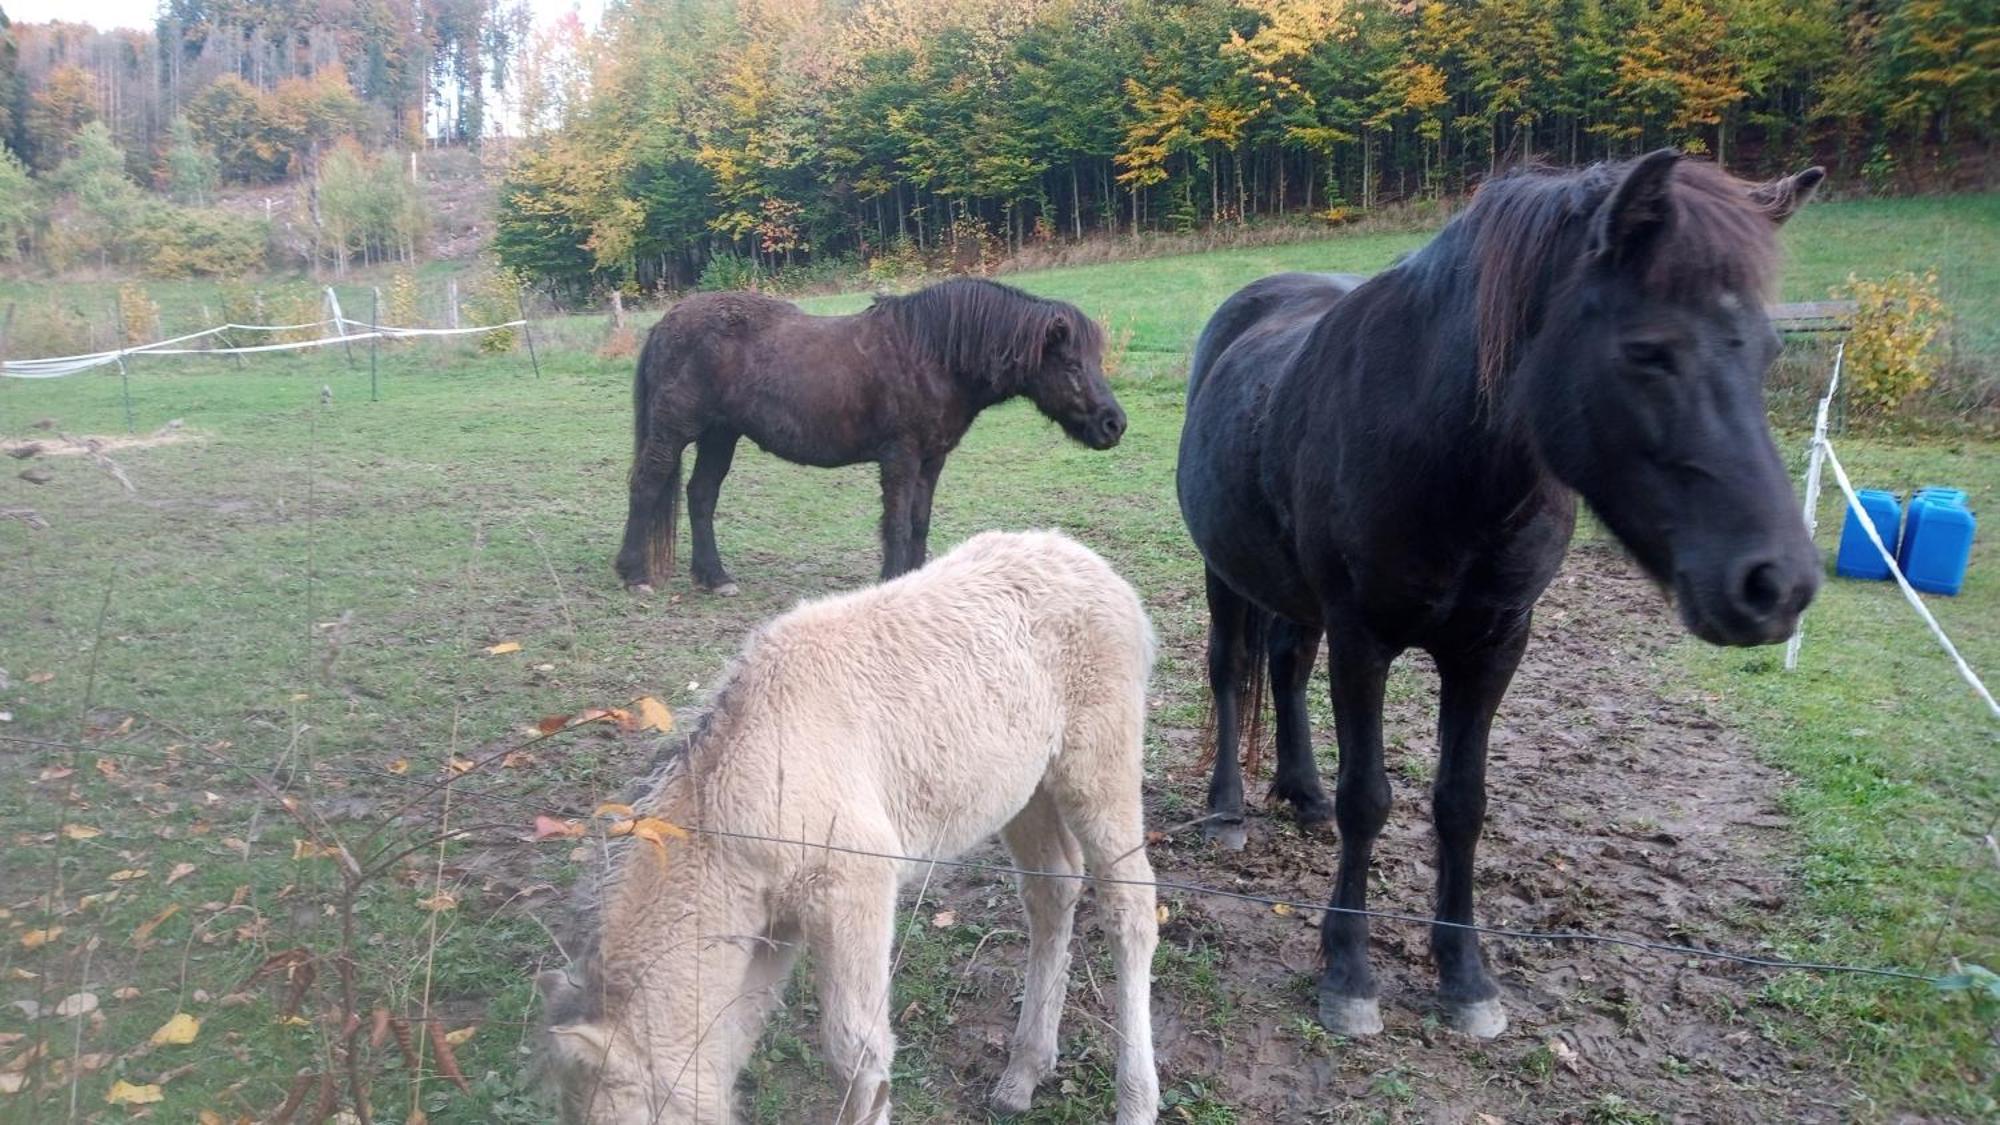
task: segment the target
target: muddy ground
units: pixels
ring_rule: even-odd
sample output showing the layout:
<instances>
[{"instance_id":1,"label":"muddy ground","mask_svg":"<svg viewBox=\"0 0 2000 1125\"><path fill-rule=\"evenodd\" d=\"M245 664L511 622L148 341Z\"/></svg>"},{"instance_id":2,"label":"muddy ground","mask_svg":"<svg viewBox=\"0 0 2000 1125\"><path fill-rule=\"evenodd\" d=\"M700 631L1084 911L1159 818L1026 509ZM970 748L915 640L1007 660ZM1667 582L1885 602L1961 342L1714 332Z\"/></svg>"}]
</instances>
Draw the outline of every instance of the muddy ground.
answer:
<instances>
[{"instance_id":1,"label":"muddy ground","mask_svg":"<svg viewBox=\"0 0 2000 1125\"><path fill-rule=\"evenodd\" d=\"M1599 1122L1833 1120L1848 1102L1833 1059L1786 1048L1782 1013L1760 999L1768 972L1608 945L1486 940L1513 1025L1498 1041L1472 1042L1441 1027L1424 926L1378 922L1373 943L1387 1031L1368 1041L1336 1040L1312 1022L1318 914L1169 891L1154 1019L1168 1120L1237 1121ZM1534 641L1493 734L1489 820L1481 848L1478 911L1485 924L1529 931L1578 930L1752 952L1787 901L1786 829L1776 801L1784 780L1688 690L1671 685L1659 657L1681 634L1654 588L1615 551L1584 545L1577 550L1539 609ZM1008 882L991 874L940 874L911 916L921 942L947 941L927 986L898 985L898 1034L934 1100L920 1119L984 1120L982 1101L1003 1065L1021 979L1020 917ZM1398 806L1378 848L1372 907L1427 915L1434 875L1428 799L1436 684L1426 662L1391 697L1385 732ZM1190 829L1154 846L1151 857L1160 879L1317 903L1330 891L1335 853L1331 839L1303 837L1279 808L1254 816L1244 852L1219 852ZM1065 1063L1042 1098L1082 1095L1107 1081L1108 964L1098 935L1085 923L1065 1026ZM1155 829L1197 816L1205 789L1200 728L1170 725L1153 733L1166 748L1147 799ZM752 1067L751 1099L759 1079L782 1082L790 1112L811 1114L813 1081L779 1063ZM811 995L796 988L788 1030L812 1040ZM1199 638L1167 636L1182 667L1201 666ZM953 944L927 929L944 914L974 928ZM1324 757L1333 733L1322 717L1314 732ZM992 846L972 857L1005 862Z\"/></svg>"},{"instance_id":2,"label":"muddy ground","mask_svg":"<svg viewBox=\"0 0 2000 1125\"><path fill-rule=\"evenodd\" d=\"M1181 951L1160 977L1155 1024L1164 1087L1199 1088L1249 1122L1392 1120L1450 1122L1524 1120L1763 1122L1838 1118L1846 1099L1831 1060L1786 1050L1768 1025L1777 1013L1757 1000L1767 973L1607 945L1487 940L1513 1025L1497 1042L1472 1042L1440 1027L1424 927L1378 922L1374 945L1387 1031L1371 1041L1335 1041L1311 1024L1318 915L1220 898L1171 893L1163 941ZM1578 930L1754 951L1766 920L1785 908L1784 823L1775 801L1783 778L1760 763L1745 739L1709 717L1705 701L1663 686L1656 659L1678 630L1653 588L1614 551L1581 548L1538 611L1535 639L1493 735L1489 821L1480 853L1479 917L1488 924L1524 930ZM1418 692L1393 693L1385 731L1398 806L1378 849L1373 907L1425 914L1434 877L1427 803L1436 682L1425 667ZM1319 902L1332 886L1332 842L1301 836L1279 809L1255 819L1245 852L1220 853L1190 830L1152 849L1160 879ZM1002 1064L1021 952L1016 947L974 969L929 1057L964 1079L953 1101L973 1108ZM1203 797L1199 729L1158 732L1183 751L1150 795L1152 825L1182 821ZM946 879L925 908L1010 923L1004 885L979 876ZM1073 986L1071 1025L1111 1015L1093 980ZM1315 745L1330 746L1332 731L1320 723ZM1199 667L1198 641L1185 662Z\"/></svg>"}]
</instances>

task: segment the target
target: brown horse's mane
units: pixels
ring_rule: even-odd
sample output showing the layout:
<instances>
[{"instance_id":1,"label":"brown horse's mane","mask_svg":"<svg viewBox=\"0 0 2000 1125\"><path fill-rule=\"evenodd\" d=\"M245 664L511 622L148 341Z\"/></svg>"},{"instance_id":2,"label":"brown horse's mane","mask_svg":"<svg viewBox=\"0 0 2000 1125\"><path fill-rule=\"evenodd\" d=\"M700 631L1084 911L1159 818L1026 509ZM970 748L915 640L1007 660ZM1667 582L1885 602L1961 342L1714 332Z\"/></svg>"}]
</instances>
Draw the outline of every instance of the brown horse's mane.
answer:
<instances>
[{"instance_id":1,"label":"brown horse's mane","mask_svg":"<svg viewBox=\"0 0 2000 1125\"><path fill-rule=\"evenodd\" d=\"M1018 380L1040 369L1053 326L1064 324L1080 353L1092 357L1102 352L1103 333L1096 323L1070 303L1037 297L1007 285L983 279L959 278L944 281L905 296L878 295L869 312L888 318L919 353L932 359L953 376L986 381L996 393L1006 394L1018 389Z\"/></svg>"},{"instance_id":2,"label":"brown horse's mane","mask_svg":"<svg viewBox=\"0 0 2000 1125\"><path fill-rule=\"evenodd\" d=\"M1489 392L1514 362L1519 341L1533 332L1556 285L1569 275L1588 246L1590 219L1623 177L1628 164L1601 164L1570 173L1534 166L1517 169L1482 185L1468 208L1451 225L1467 231L1451 241L1441 234L1437 243L1453 242L1461 264L1470 264L1476 280L1479 385ZM1703 292L1735 292L1762 299L1772 290L1779 260L1774 221L1752 194L1752 186L1709 163L1684 158L1674 167L1669 184L1673 220L1649 256L1643 286L1661 300L1678 300Z\"/></svg>"}]
</instances>

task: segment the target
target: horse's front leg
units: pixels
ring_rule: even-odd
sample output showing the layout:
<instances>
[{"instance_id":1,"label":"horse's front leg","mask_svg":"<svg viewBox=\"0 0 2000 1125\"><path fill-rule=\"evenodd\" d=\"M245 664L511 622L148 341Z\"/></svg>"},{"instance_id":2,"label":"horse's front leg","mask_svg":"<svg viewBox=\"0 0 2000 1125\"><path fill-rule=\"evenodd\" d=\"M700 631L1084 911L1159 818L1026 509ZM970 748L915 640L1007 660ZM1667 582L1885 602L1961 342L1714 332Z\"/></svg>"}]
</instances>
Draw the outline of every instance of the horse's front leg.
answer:
<instances>
[{"instance_id":1,"label":"horse's front leg","mask_svg":"<svg viewBox=\"0 0 2000 1125\"><path fill-rule=\"evenodd\" d=\"M900 447L891 450L881 458L880 466L883 512L880 530L883 550L881 578L886 581L913 569L915 564L911 562L912 514L921 476L920 460L914 451Z\"/></svg>"},{"instance_id":2,"label":"horse's front leg","mask_svg":"<svg viewBox=\"0 0 2000 1125\"><path fill-rule=\"evenodd\" d=\"M1498 990L1483 961L1478 934L1463 927L1473 922L1475 852L1485 813L1485 768L1491 722L1525 650L1527 630L1525 621L1499 643L1468 652L1436 655L1441 685L1439 726L1440 758L1433 789L1433 815L1438 851L1437 905L1430 942L1440 978L1440 998L1454 1027L1466 1034L1486 1039L1500 1034L1508 1025Z\"/></svg>"},{"instance_id":3,"label":"horse's front leg","mask_svg":"<svg viewBox=\"0 0 2000 1125\"><path fill-rule=\"evenodd\" d=\"M1395 655L1363 627L1336 624L1328 627L1331 691L1339 754L1334 816L1340 833L1338 876L1330 910L1322 917L1321 958L1324 966L1319 986L1320 1021L1334 1033L1359 1036L1379 1033L1383 1027L1369 960L1369 922L1359 911L1365 909L1373 846L1387 818L1392 794L1383 765L1382 710L1387 671Z\"/></svg>"},{"instance_id":4,"label":"horse's front leg","mask_svg":"<svg viewBox=\"0 0 2000 1125\"><path fill-rule=\"evenodd\" d=\"M915 490L911 504L911 536L909 546L908 569L917 569L925 564L928 557L927 544L934 493L945 459L943 454L923 460L920 466Z\"/></svg>"}]
</instances>

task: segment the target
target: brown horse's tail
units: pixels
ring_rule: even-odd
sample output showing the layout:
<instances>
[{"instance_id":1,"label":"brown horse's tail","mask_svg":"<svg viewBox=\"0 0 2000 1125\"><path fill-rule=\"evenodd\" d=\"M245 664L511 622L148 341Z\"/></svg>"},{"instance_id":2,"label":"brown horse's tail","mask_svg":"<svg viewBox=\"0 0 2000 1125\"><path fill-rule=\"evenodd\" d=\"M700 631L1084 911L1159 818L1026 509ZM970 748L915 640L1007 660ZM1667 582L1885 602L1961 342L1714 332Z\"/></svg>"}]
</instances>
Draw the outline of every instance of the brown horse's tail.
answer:
<instances>
[{"instance_id":1,"label":"brown horse's tail","mask_svg":"<svg viewBox=\"0 0 2000 1125\"><path fill-rule=\"evenodd\" d=\"M657 501L648 511L632 510L627 531L627 551L638 550L644 569L627 570L633 564L621 554L620 568L628 582L667 578L674 572L681 470L679 445L658 442L653 411L656 376L666 373L668 362L666 334L656 330L648 334L637 361L633 389L634 449L629 482L636 506L641 495L657 495Z\"/></svg>"}]
</instances>

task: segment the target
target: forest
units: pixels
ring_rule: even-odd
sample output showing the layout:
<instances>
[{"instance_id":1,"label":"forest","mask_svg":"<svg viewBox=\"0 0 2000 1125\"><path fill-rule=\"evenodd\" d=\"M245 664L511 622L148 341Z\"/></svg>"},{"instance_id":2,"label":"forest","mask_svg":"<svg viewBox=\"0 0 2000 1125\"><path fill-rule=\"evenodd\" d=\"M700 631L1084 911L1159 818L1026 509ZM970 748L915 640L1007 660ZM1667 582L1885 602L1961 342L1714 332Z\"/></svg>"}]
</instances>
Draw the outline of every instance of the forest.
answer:
<instances>
[{"instance_id":1,"label":"forest","mask_svg":"<svg viewBox=\"0 0 2000 1125\"><path fill-rule=\"evenodd\" d=\"M837 0L635 0L610 10L589 60L589 93L527 123L551 134L522 155L503 190L498 251L514 267L567 286L683 284L721 266L774 269L810 256L873 256L904 244L924 250L974 229L1016 247L1029 240L1198 227L1296 215L1343 222L1390 201L1449 197L1501 168L1532 160L1575 164L1673 143L1747 174L1820 159L1851 189L1927 188L1982 180L2000 98L2000 37L1993 0Z\"/></svg>"},{"instance_id":2,"label":"forest","mask_svg":"<svg viewBox=\"0 0 2000 1125\"><path fill-rule=\"evenodd\" d=\"M1327 225L1462 194L1501 169L1533 161L1574 164L1676 144L1749 176L1819 160L1847 193L1987 187L2000 91L2000 3L1982 0L613 0L595 29L571 13L537 28L523 0L165 0L153 29L104 31L62 22L0 28L0 252L53 266L139 264L154 272L228 275L272 261L257 214L210 208L217 191L244 185L289 185L311 217L305 265L342 272L350 262L411 261L422 251L424 199L398 168L416 147L505 147L492 243L501 264L563 296L734 283L789 268L947 254L974 241L1003 253L1034 242L1284 221Z\"/></svg>"}]
</instances>

